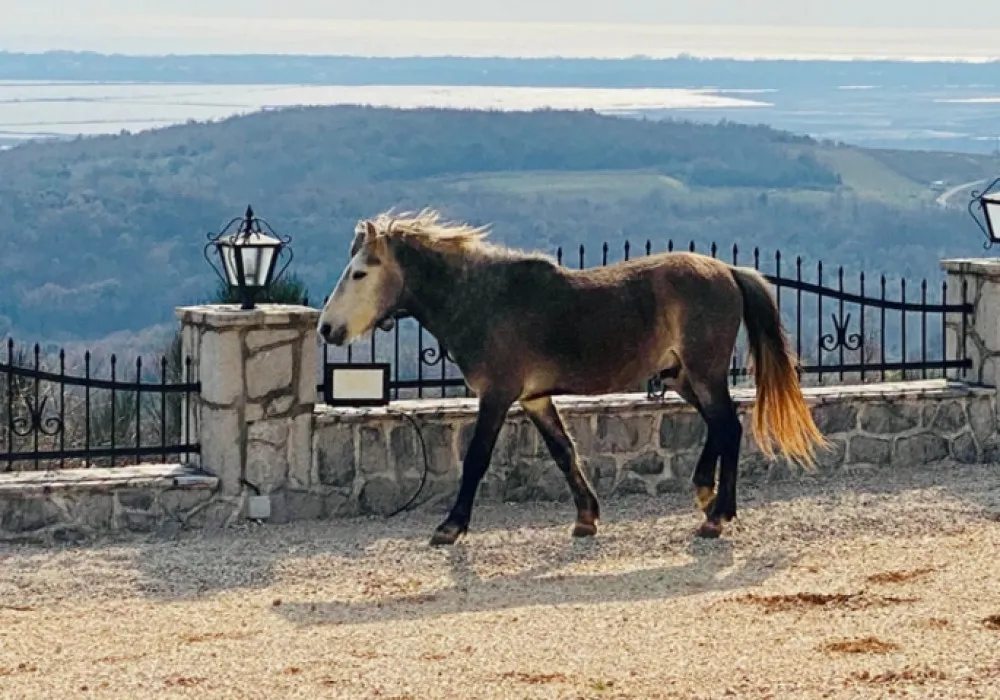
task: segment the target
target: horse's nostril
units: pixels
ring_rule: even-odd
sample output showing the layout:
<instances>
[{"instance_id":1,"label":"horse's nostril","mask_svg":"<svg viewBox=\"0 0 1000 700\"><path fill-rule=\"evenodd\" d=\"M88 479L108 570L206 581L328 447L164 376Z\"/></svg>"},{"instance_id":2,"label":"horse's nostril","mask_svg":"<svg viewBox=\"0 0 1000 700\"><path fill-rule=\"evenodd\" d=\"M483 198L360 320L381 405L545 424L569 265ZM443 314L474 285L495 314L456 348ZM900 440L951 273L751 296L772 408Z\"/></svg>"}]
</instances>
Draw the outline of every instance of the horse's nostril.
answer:
<instances>
[{"instance_id":1,"label":"horse's nostril","mask_svg":"<svg viewBox=\"0 0 1000 700\"><path fill-rule=\"evenodd\" d=\"M320 326L319 333L324 339L328 337L331 331L331 325L328 323L324 323Z\"/></svg>"},{"instance_id":2,"label":"horse's nostril","mask_svg":"<svg viewBox=\"0 0 1000 700\"><path fill-rule=\"evenodd\" d=\"M331 333L327 337L328 342L334 345L339 346L343 345L347 336L347 330L346 326L340 326L336 331Z\"/></svg>"}]
</instances>

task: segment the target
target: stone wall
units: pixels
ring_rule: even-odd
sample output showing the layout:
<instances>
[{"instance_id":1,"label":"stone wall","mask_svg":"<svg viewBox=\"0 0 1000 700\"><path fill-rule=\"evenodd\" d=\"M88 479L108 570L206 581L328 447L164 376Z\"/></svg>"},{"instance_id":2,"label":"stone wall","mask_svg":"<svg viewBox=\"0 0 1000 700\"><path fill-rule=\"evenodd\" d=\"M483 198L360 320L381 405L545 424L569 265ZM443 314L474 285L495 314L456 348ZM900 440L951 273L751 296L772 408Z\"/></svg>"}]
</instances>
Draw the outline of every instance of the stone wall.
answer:
<instances>
[{"instance_id":1,"label":"stone wall","mask_svg":"<svg viewBox=\"0 0 1000 700\"><path fill-rule=\"evenodd\" d=\"M0 541L77 541L98 534L120 531L147 532L224 523L227 509L217 501L218 479L182 465L143 465L128 467L62 470L53 472L9 472L0 474Z\"/></svg>"},{"instance_id":2,"label":"stone wall","mask_svg":"<svg viewBox=\"0 0 1000 700\"><path fill-rule=\"evenodd\" d=\"M0 540L78 540L98 533L226 526L246 517L248 498L262 494L269 505L271 522L390 513L407 501L418 489L423 469L422 451L412 424L400 414L407 413L419 424L428 455L428 480L415 506L443 511L451 502L459 482L461 458L472 434L477 409L474 400L455 399L399 402L388 408L356 409L317 406L311 412L268 415L268 408L252 409L245 430L245 453L236 456L241 472L213 472L213 466L150 465L122 468L0 474ZM950 464L1000 462L1000 437L993 389L931 381L851 387L810 388L805 391L818 425L830 441L830 449L820 455L819 469L830 472L877 468L893 470L924 466L939 467L945 480ZM658 403L636 395L557 400L600 496L690 491L689 476L706 437L701 417L675 396ZM529 420L515 408L503 428L479 498L489 501L566 500L570 491ZM748 434L744 437L740 478L747 481L792 477L797 468L763 457ZM745 421L753 394L741 389L734 394ZM290 390L282 385L266 403ZM236 436L226 435L226 444L239 444Z\"/></svg>"},{"instance_id":3,"label":"stone wall","mask_svg":"<svg viewBox=\"0 0 1000 700\"><path fill-rule=\"evenodd\" d=\"M314 458L308 483L298 484L299 494L312 493L309 517L388 513L400 506L417 490L424 462L414 428L397 412L409 412L421 426L429 458L428 481L418 501L426 507L451 500L459 482L461 458L473 432L475 401L455 399L398 403L388 410L317 407L314 430ZM1000 461L1000 446L993 390L937 381L847 387L810 388L805 391L820 430L830 439L830 449L820 454L819 468L828 471L880 468L893 469ZM656 493L690 489L689 477L705 439L705 426L698 414L676 397L658 403L634 395L557 400L599 495ZM515 408L503 428L479 498L508 501L569 499L569 490L528 418ZM741 479L782 479L798 469L780 461L767 461L746 431L741 460ZM734 394L745 423L753 393L741 389Z\"/></svg>"},{"instance_id":4,"label":"stone wall","mask_svg":"<svg viewBox=\"0 0 1000 700\"><path fill-rule=\"evenodd\" d=\"M963 349L973 365L967 374L968 381L987 386L997 387L1000 383L1000 259L956 259L942 261L941 265L947 274L947 304L968 303L972 305L972 316L963 320L962 314L950 314L946 322L946 334L949 359L961 358Z\"/></svg>"},{"instance_id":5,"label":"stone wall","mask_svg":"<svg viewBox=\"0 0 1000 700\"><path fill-rule=\"evenodd\" d=\"M315 327L319 312L309 307L263 304L248 312L228 304L178 308L184 354L191 357L195 376L201 380L201 392L194 400L191 431L202 447L198 464L219 480L218 515L222 522L247 515L248 496L267 496L267 502L277 519L285 519L285 493L307 478L312 464L311 443L313 412L317 396L317 345ZM298 511L301 504L291 504ZM228 514L222 504L230 506Z\"/></svg>"}]
</instances>

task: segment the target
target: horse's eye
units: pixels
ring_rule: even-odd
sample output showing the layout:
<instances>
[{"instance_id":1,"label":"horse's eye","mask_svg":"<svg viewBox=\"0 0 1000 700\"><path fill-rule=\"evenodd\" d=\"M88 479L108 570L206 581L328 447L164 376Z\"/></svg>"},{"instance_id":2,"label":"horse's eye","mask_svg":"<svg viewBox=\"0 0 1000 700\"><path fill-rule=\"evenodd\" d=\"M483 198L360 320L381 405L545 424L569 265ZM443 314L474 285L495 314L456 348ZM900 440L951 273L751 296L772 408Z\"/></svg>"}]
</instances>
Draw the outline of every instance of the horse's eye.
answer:
<instances>
[{"instance_id":1,"label":"horse's eye","mask_svg":"<svg viewBox=\"0 0 1000 700\"><path fill-rule=\"evenodd\" d=\"M358 280L362 279L367 276L367 272L365 271L357 271L352 274L352 279L354 280Z\"/></svg>"}]
</instances>

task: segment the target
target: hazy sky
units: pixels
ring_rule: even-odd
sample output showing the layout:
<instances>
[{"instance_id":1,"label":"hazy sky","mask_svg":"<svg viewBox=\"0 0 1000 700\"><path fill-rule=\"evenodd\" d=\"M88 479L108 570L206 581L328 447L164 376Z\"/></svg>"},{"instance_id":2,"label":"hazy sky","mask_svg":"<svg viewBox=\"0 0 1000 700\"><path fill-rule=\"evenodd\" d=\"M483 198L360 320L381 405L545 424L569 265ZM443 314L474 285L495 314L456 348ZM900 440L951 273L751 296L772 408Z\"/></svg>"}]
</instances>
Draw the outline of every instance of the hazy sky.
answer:
<instances>
[{"instance_id":1,"label":"hazy sky","mask_svg":"<svg viewBox=\"0 0 1000 700\"><path fill-rule=\"evenodd\" d=\"M0 50L82 49L136 53L233 52L362 53L379 55L446 54L610 55L670 55L682 51L705 55L822 54L865 55L873 54L979 57L1000 54L1000 4L969 0L623 0L618 2L573 0L279 0L0 0Z\"/></svg>"}]
</instances>

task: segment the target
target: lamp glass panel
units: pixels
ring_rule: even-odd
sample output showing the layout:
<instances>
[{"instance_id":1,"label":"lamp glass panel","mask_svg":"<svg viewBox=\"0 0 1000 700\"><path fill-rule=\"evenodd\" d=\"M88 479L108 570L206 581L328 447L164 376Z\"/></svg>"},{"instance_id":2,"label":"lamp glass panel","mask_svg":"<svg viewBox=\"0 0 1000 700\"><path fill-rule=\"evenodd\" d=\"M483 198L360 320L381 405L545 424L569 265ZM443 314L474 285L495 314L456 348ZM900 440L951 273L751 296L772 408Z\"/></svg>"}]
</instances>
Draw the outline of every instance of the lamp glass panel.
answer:
<instances>
[{"instance_id":1,"label":"lamp glass panel","mask_svg":"<svg viewBox=\"0 0 1000 700\"><path fill-rule=\"evenodd\" d=\"M1000 198L994 197L984 197L982 201L985 215L988 221L988 228L991 234L995 238L1000 237Z\"/></svg>"}]
</instances>

